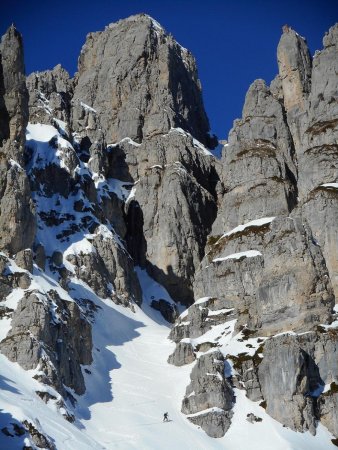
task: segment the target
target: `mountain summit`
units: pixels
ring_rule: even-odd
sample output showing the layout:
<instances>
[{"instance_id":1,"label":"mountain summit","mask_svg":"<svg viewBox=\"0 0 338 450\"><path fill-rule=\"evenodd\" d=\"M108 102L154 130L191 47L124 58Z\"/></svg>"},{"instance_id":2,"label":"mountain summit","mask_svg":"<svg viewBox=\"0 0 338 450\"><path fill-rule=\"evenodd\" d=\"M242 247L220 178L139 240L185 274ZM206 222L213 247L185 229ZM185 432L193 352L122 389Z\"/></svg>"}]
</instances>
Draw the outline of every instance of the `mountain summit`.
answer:
<instances>
[{"instance_id":1,"label":"mountain summit","mask_svg":"<svg viewBox=\"0 0 338 450\"><path fill-rule=\"evenodd\" d=\"M208 120L204 109L195 60L190 52L177 43L155 20L144 14L139 14L109 25L101 32L88 34L78 61L78 70L73 100L85 102L97 111L100 117L100 122L108 143L116 143L127 136L139 143L146 138L166 133L172 128L181 127L207 146L210 142Z\"/></svg>"}]
</instances>

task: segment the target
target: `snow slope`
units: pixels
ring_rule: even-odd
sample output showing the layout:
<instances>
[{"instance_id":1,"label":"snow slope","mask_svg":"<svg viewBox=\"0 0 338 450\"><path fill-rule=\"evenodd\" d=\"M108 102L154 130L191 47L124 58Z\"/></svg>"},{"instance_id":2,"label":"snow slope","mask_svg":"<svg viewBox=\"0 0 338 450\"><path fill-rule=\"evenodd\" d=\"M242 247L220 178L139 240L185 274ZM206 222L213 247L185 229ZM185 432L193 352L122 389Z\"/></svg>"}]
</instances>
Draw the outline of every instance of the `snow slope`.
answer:
<instances>
[{"instance_id":1,"label":"snow slope","mask_svg":"<svg viewBox=\"0 0 338 450\"><path fill-rule=\"evenodd\" d=\"M174 344L167 339L169 328L158 312L148 307L152 297L163 297L170 301L170 297L165 290L142 271L137 270L144 293L144 303L142 309L135 306L135 312L115 304L111 301L98 298L86 284L74 278L71 286L74 299L85 294L99 307L93 325L93 364L84 368L87 391L82 397L77 396L77 405L74 412L77 418L74 424L67 422L57 409L54 402L44 403L34 392L43 390L59 396L52 388L44 386L32 378L35 371L25 371L0 354L0 428L27 418L40 425L41 430L51 437L58 450L116 449L162 449L203 450L207 449L296 450L321 450L335 448L326 429L320 426L315 438L308 433L296 433L284 427L267 415L262 407L246 398L244 391L236 390L236 400L232 426L222 439L213 439L188 421L180 411L181 403L192 366L177 367L167 364L168 355L174 350ZM0 448L4 450L21 449L24 442L28 445L27 437L7 437L0 433ZM243 344L229 334L220 343L222 352L241 352ZM245 419L250 412L264 420L252 424ZM220 332L215 328L204 338L209 341ZM163 412L169 412L170 423L162 423ZM34 283L40 281L41 272L35 267ZM44 282L46 288L50 281L46 278ZM235 324L229 323L230 329Z\"/></svg>"}]
</instances>

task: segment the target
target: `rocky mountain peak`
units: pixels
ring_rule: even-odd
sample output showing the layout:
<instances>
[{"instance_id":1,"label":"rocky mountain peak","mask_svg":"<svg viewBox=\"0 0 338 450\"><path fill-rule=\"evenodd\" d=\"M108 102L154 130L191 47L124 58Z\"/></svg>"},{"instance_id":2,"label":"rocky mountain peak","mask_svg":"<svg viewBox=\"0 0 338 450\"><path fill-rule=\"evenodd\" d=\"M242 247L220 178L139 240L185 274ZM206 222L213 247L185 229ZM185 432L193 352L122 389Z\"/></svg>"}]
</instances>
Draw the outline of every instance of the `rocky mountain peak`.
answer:
<instances>
[{"instance_id":1,"label":"rocky mountain peak","mask_svg":"<svg viewBox=\"0 0 338 450\"><path fill-rule=\"evenodd\" d=\"M277 56L280 75L282 82L284 97L284 102L286 110L297 107L304 108L304 99L310 91L311 87L311 75L312 59L305 39L290 27L285 26L277 49Z\"/></svg>"},{"instance_id":2,"label":"rocky mountain peak","mask_svg":"<svg viewBox=\"0 0 338 450\"><path fill-rule=\"evenodd\" d=\"M53 118L64 121L69 125L70 119L70 102L73 90L73 83L67 71L59 64L51 70L33 73L28 76L26 82L29 93L29 121L32 123L53 123Z\"/></svg>"},{"instance_id":3,"label":"rocky mountain peak","mask_svg":"<svg viewBox=\"0 0 338 450\"><path fill-rule=\"evenodd\" d=\"M336 24L332 26L324 36L323 40L323 44L325 48L332 46L337 46L338 44L338 23L336 23Z\"/></svg>"},{"instance_id":4,"label":"rocky mountain peak","mask_svg":"<svg viewBox=\"0 0 338 450\"><path fill-rule=\"evenodd\" d=\"M99 448L121 442L122 448L159 448L163 438L156 423L143 423L147 413L158 415L159 404L174 417L175 432L165 441L165 448L186 448L195 436L200 448L248 448L252 427L267 438L257 445L268 450L282 436L282 444L314 450L330 448L332 434L338 438L337 387L338 316L335 301L338 295L338 271L337 54L338 25L332 27L324 39L324 48L311 59L305 40L286 25L278 47L279 73L269 86L259 78L248 89L241 119L235 120L219 162L206 147L211 144L194 57L147 14L137 14L88 35L80 55L78 72L73 79L61 65L24 77L22 37L12 25L0 43L0 377L5 389L0 389L0 402L7 406L0 416L0 448L3 440L25 439L25 448ZM188 427L176 407L182 401L181 413L206 433ZM137 425L138 443L128 429Z\"/></svg>"},{"instance_id":5,"label":"rocky mountain peak","mask_svg":"<svg viewBox=\"0 0 338 450\"><path fill-rule=\"evenodd\" d=\"M156 21L144 14L139 14L109 25L101 32L88 34L79 59L73 103L84 102L100 114L100 122L108 143L114 143L128 137L139 143L145 138L168 132L172 128L179 127L187 131L204 144L210 144L208 120L203 105L201 87L197 72L195 60L189 51L180 46Z\"/></svg>"},{"instance_id":6,"label":"rocky mountain peak","mask_svg":"<svg viewBox=\"0 0 338 450\"><path fill-rule=\"evenodd\" d=\"M3 98L0 101L0 109L3 113L3 118L0 128L0 139L10 139L18 142L21 146L24 141L24 134L28 119L28 95L25 83L25 71L24 60L23 43L21 35L16 29L14 25L11 25L1 40L0 47L0 94Z\"/></svg>"}]
</instances>

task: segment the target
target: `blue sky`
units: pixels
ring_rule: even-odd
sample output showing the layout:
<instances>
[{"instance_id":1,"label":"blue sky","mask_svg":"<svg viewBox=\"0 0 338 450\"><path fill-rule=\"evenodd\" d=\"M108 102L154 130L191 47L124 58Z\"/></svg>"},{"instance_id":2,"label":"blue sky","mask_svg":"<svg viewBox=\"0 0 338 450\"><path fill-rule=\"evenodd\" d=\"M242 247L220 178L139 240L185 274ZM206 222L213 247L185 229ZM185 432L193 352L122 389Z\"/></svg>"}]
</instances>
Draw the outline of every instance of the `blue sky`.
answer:
<instances>
[{"instance_id":1,"label":"blue sky","mask_svg":"<svg viewBox=\"0 0 338 450\"><path fill-rule=\"evenodd\" d=\"M240 117L246 91L253 80L260 77L270 82L277 72L276 51L283 24L288 24L307 39L312 55L316 49L322 48L322 37L329 27L338 21L338 0L286 0L282 1L252 0L180 0L81 0L36 1L32 0L2 0L0 10L0 31L2 35L13 21L24 37L26 69L27 73L37 70L45 70L61 63L71 74L75 72L79 53L88 32L102 30L107 24L136 13L145 12L152 16L162 24L183 46L188 48L196 57L203 90L204 101L213 131L221 138L226 138L235 118Z\"/></svg>"}]
</instances>

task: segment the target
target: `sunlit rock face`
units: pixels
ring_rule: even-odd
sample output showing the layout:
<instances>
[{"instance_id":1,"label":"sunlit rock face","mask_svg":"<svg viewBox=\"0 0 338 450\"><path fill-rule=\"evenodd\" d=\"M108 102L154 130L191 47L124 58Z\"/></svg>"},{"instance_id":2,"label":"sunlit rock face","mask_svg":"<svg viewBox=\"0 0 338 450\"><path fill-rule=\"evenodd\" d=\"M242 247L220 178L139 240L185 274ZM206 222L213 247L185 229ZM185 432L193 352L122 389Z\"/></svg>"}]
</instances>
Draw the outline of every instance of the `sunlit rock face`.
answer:
<instances>
[{"instance_id":1,"label":"sunlit rock face","mask_svg":"<svg viewBox=\"0 0 338 450\"><path fill-rule=\"evenodd\" d=\"M248 88L241 119L235 120L220 161L212 155L215 138L210 136L195 59L153 19L143 13L109 25L103 31L88 34L78 61L78 71L73 78L58 64L54 69L25 76L22 38L12 25L0 42L0 351L7 364L15 363L30 372L38 386L35 391L48 408L71 422L90 419L84 406L84 394L91 414L113 401L130 375L134 386L151 397L163 380L178 397L173 385L179 370L181 398L174 399L182 412L211 446L238 425L242 406L248 409L245 425L271 421L271 417L292 430L316 435L319 421L337 438L337 315L334 309L338 292L337 24L324 37L324 48L311 58L306 41L289 27L285 27L277 50L279 73L270 84L256 79ZM5 427L7 437L24 436L37 446L54 448L50 437L36 419ZM169 347L163 332L164 320L173 324L168 337L175 345L164 355ZM114 381L117 369L122 373L122 387Z\"/></svg>"},{"instance_id":2,"label":"sunlit rock face","mask_svg":"<svg viewBox=\"0 0 338 450\"><path fill-rule=\"evenodd\" d=\"M88 34L86 42L81 51L73 100L74 104L73 118L75 123L81 115L81 105L75 106L77 102L83 102L93 108L99 116L100 123L109 143L117 142L127 136L140 143L144 138L168 132L172 128L181 127L203 143L207 144L209 127L208 121L203 107L200 83L198 79L195 60L190 52L178 44L156 21L143 13L107 26L104 31Z\"/></svg>"},{"instance_id":3,"label":"sunlit rock face","mask_svg":"<svg viewBox=\"0 0 338 450\"><path fill-rule=\"evenodd\" d=\"M25 130L28 122L28 94L25 81L24 59L22 37L12 25L1 39L0 50L0 175L0 249L13 254L31 246L34 240L35 228L34 206L31 197L29 182L23 167L24 161Z\"/></svg>"}]
</instances>

